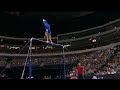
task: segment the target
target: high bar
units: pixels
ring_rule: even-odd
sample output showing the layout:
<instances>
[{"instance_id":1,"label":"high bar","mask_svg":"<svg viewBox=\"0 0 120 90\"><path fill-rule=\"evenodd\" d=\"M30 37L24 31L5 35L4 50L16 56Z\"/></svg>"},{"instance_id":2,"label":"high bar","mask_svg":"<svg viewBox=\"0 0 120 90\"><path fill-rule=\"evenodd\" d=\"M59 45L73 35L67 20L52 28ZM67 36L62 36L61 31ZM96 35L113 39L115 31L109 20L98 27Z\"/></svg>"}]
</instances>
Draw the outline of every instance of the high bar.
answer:
<instances>
[{"instance_id":1,"label":"high bar","mask_svg":"<svg viewBox=\"0 0 120 90\"><path fill-rule=\"evenodd\" d=\"M53 43L47 43L49 44L59 46L64 47L64 45ZM38 40L38 41L46 43L47 42L36 38L32 38L32 40Z\"/></svg>"}]
</instances>

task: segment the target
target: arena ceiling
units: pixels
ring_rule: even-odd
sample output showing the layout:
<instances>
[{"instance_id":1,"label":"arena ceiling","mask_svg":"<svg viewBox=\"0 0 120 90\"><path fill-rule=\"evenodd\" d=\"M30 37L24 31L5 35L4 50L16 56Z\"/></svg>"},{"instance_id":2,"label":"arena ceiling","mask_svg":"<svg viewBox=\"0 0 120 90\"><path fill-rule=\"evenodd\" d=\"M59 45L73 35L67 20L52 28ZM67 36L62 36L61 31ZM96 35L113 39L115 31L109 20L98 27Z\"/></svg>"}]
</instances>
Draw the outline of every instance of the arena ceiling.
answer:
<instances>
[{"instance_id":1,"label":"arena ceiling","mask_svg":"<svg viewBox=\"0 0 120 90\"><path fill-rule=\"evenodd\" d=\"M13 11L4 11L0 13L0 35L3 36L21 37L44 37L44 27L42 23L42 19L45 18L51 26L52 36L57 36L57 34L65 33L69 32L78 31L89 28L96 26L98 26L107 23L112 20L116 20L115 19L120 17L120 13L114 13L108 12L110 13L103 12L101 13L89 11L76 11L78 12L70 11L67 12L63 11L56 12L52 11L44 11L38 12L33 11L25 12L15 10Z\"/></svg>"},{"instance_id":2,"label":"arena ceiling","mask_svg":"<svg viewBox=\"0 0 120 90\"><path fill-rule=\"evenodd\" d=\"M94 13L95 12L89 11L75 11L77 12L73 11L67 11L69 12L65 11L67 12L63 11L57 11L59 12L55 11L57 12L53 11L42 11L40 12L36 11L38 12L33 11L29 12L25 11L27 12L18 11L14 10L16 11L5 11L0 14L5 14L17 16L33 16L46 17L50 17L48 18L52 17L57 18L61 18L61 20L64 20L74 18L83 16Z\"/></svg>"}]
</instances>

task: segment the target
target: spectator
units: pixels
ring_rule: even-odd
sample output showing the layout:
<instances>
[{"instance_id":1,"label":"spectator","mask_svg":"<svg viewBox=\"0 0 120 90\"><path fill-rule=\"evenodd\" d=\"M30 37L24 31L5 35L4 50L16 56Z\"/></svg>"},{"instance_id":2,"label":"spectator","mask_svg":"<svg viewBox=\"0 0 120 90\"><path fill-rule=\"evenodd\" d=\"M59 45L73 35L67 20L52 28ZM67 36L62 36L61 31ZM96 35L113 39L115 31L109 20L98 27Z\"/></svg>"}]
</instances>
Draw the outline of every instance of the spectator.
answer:
<instances>
[{"instance_id":1,"label":"spectator","mask_svg":"<svg viewBox=\"0 0 120 90\"><path fill-rule=\"evenodd\" d=\"M78 70L78 79L84 79L83 74L83 70L84 72L83 68L84 69L82 65L80 64L82 63L78 63L77 72Z\"/></svg>"}]
</instances>

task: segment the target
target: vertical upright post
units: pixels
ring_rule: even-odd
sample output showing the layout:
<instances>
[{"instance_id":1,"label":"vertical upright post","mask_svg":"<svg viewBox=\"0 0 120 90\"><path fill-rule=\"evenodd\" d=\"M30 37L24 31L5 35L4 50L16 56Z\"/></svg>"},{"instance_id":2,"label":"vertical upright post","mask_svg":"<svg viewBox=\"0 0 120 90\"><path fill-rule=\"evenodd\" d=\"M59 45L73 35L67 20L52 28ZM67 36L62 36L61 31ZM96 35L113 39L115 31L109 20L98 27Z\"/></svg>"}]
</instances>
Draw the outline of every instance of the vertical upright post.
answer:
<instances>
[{"instance_id":1,"label":"vertical upright post","mask_svg":"<svg viewBox=\"0 0 120 90\"><path fill-rule=\"evenodd\" d=\"M32 79L32 63L30 59L29 62L29 79Z\"/></svg>"},{"instance_id":2,"label":"vertical upright post","mask_svg":"<svg viewBox=\"0 0 120 90\"><path fill-rule=\"evenodd\" d=\"M63 48L63 57L64 69L64 79L66 79L66 67L65 58L64 49L64 45Z\"/></svg>"},{"instance_id":3,"label":"vertical upright post","mask_svg":"<svg viewBox=\"0 0 120 90\"><path fill-rule=\"evenodd\" d=\"M32 46L32 40L33 38L30 39L30 44L29 48L30 52L29 61L29 79L32 79L32 59L31 61L32 57L31 59Z\"/></svg>"},{"instance_id":4,"label":"vertical upright post","mask_svg":"<svg viewBox=\"0 0 120 90\"><path fill-rule=\"evenodd\" d=\"M66 79L66 65L64 61L64 79Z\"/></svg>"}]
</instances>

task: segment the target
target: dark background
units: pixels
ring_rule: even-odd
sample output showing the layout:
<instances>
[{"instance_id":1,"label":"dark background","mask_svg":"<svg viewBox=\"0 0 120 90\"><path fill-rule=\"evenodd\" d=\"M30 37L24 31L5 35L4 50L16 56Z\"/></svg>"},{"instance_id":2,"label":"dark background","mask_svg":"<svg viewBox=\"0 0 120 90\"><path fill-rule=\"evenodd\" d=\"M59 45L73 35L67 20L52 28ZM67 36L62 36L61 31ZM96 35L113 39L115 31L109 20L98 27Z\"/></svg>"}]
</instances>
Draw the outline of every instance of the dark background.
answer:
<instances>
[{"instance_id":1,"label":"dark background","mask_svg":"<svg viewBox=\"0 0 120 90\"><path fill-rule=\"evenodd\" d=\"M15 11L2 11L0 14L0 36L4 36L21 37L36 37L43 38L44 36L44 32L45 30L42 21L43 17L44 18L47 20L51 27L52 35L54 37L56 37L58 33L59 34L70 32L78 31L90 28L97 26L102 25L109 22L114 20L120 18L120 12L116 12L108 11L110 12L86 11L75 11L77 12L69 11L58 11L60 12L54 11L30 11L22 12L18 10L13 10Z\"/></svg>"}]
</instances>

